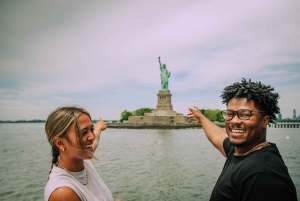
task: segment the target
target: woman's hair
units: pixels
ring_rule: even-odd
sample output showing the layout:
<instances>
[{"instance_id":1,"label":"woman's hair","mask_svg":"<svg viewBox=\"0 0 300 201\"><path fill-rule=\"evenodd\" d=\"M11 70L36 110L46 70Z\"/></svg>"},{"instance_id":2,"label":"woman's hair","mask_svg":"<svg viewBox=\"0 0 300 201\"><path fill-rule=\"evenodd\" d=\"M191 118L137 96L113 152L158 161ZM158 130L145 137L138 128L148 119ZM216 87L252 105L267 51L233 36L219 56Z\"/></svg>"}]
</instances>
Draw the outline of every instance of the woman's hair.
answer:
<instances>
[{"instance_id":1,"label":"woman's hair","mask_svg":"<svg viewBox=\"0 0 300 201\"><path fill-rule=\"evenodd\" d=\"M251 78L247 83L247 80L243 78L242 79L241 83L237 82L229 86L225 87L221 95L222 99L222 103L228 105L228 102L233 98L246 98L249 100L253 100L255 105L259 110L266 111L266 113L265 114L269 116L269 122L272 123L277 119L276 114L280 113L280 109L278 105L279 94L275 92L273 92L274 88L269 85L265 85L260 82L251 82Z\"/></svg>"},{"instance_id":2,"label":"woman's hair","mask_svg":"<svg viewBox=\"0 0 300 201\"><path fill-rule=\"evenodd\" d=\"M80 149L79 151L85 152L84 149L84 145L82 139L82 134L80 129L80 125L78 119L81 114L83 114L87 115L91 120L91 117L89 113L84 109L77 106L69 106L65 107L60 107L50 113L47 119L45 126L45 131L49 142L52 147L52 165L57 163L60 152L60 151L56 146L53 141L55 137L65 138L69 144L70 146L70 142L66 134L68 130L71 125L74 125L76 134L77 144L79 145Z\"/></svg>"}]
</instances>

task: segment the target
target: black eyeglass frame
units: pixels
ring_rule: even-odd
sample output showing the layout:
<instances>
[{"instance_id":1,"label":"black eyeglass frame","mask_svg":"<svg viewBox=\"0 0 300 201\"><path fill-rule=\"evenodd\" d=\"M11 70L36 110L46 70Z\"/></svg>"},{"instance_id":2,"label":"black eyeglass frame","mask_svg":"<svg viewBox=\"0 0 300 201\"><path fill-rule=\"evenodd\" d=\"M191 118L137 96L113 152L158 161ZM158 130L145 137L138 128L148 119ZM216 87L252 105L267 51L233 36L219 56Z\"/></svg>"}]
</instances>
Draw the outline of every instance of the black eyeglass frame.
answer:
<instances>
[{"instance_id":1,"label":"black eyeglass frame","mask_svg":"<svg viewBox=\"0 0 300 201\"><path fill-rule=\"evenodd\" d=\"M221 114L223 118L225 121L229 121L232 120L235 115L237 115L237 117L241 120L249 120L252 115L252 112L256 112L263 113L267 111L247 110L249 109L241 109L236 111L232 110L225 110L221 111ZM239 111L247 111L249 112L249 116L245 118L240 118ZM228 112L229 111L233 113L234 114L230 117L232 118L228 118L230 116L225 115L224 116L224 112ZM227 118L225 117L227 116Z\"/></svg>"}]
</instances>

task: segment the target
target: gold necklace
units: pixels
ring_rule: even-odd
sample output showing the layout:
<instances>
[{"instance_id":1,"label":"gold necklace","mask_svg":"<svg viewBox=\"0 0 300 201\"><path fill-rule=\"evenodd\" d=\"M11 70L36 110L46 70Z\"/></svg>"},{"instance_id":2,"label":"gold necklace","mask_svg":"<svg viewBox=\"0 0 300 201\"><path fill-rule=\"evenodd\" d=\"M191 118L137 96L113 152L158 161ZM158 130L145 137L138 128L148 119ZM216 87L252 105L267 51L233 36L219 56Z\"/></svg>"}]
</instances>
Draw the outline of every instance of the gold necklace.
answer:
<instances>
[{"instance_id":1,"label":"gold necklace","mask_svg":"<svg viewBox=\"0 0 300 201\"><path fill-rule=\"evenodd\" d=\"M266 142L263 142L257 145L244 154L238 156L243 156L247 155L252 152L255 151L256 148L261 147L269 146L270 144L269 143L265 141ZM235 152L234 154L236 156L237 156Z\"/></svg>"},{"instance_id":2,"label":"gold necklace","mask_svg":"<svg viewBox=\"0 0 300 201\"><path fill-rule=\"evenodd\" d=\"M88 190L90 190L89 186L88 185L88 172L84 167L84 169L86 173L86 182L82 182L75 177L72 173L65 168L64 167L60 167L63 169L67 172L72 176L83 185L86 186L87 186Z\"/></svg>"}]
</instances>

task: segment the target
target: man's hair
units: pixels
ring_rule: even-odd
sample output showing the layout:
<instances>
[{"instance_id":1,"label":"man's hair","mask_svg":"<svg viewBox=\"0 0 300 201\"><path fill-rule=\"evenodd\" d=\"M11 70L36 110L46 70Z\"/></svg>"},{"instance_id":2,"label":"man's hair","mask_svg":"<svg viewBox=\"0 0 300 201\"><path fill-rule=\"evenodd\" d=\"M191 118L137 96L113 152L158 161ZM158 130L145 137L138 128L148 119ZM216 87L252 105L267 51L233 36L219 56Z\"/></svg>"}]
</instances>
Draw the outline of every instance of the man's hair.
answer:
<instances>
[{"instance_id":1,"label":"man's hair","mask_svg":"<svg viewBox=\"0 0 300 201\"><path fill-rule=\"evenodd\" d=\"M269 122L272 123L277 119L276 114L280 113L280 109L278 105L279 94L275 92L273 92L274 88L269 85L265 85L260 82L251 82L251 79L247 82L248 81L244 78L243 77L241 83L237 82L229 86L225 87L221 95L222 101L222 103L228 105L228 102L233 98L246 98L249 100L253 100L255 105L259 110L266 111L265 115L268 115L270 119Z\"/></svg>"}]
</instances>

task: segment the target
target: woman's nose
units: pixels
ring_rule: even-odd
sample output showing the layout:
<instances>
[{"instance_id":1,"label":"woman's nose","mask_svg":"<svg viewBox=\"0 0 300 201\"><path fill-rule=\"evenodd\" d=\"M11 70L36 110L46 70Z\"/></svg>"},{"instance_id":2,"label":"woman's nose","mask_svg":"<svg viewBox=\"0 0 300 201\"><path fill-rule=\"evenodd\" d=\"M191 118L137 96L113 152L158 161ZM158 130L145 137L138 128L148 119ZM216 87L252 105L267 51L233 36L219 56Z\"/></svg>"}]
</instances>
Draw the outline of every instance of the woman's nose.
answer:
<instances>
[{"instance_id":1,"label":"woman's nose","mask_svg":"<svg viewBox=\"0 0 300 201\"><path fill-rule=\"evenodd\" d=\"M88 141L89 140L94 140L95 139L95 135L93 131L89 131Z\"/></svg>"}]
</instances>

